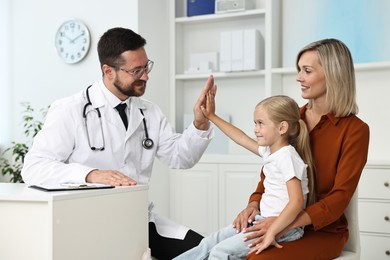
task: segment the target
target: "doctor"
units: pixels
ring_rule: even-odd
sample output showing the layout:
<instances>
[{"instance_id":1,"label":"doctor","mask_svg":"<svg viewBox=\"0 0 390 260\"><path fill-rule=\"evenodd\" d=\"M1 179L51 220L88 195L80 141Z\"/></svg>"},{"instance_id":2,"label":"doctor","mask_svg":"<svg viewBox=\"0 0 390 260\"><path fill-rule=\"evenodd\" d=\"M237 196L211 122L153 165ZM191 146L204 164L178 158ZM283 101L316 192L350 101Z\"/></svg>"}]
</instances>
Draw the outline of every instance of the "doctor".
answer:
<instances>
[{"instance_id":1,"label":"doctor","mask_svg":"<svg viewBox=\"0 0 390 260\"><path fill-rule=\"evenodd\" d=\"M208 80L194 107L194 122L181 134L175 132L158 106L139 97L144 94L153 63L148 57L144 48L146 40L131 30L123 28L112 28L103 34L98 43L98 52L103 78L77 94L54 102L51 106L42 130L36 135L32 146L25 158L22 174L24 182L28 184L77 183L100 183L118 186L125 185L148 184L151 176L154 157L158 158L172 168L189 168L195 165L199 160L213 136L209 121L203 116L200 107L204 105L205 95L209 90L216 91L212 75ZM191 230L177 226L171 227L176 223L155 214L150 214L149 239L152 255L160 259L171 259L199 243L202 236ZM124 104L123 112L116 108L119 104ZM171 228L163 228L167 222ZM175 231L175 236L169 231Z\"/></svg>"}]
</instances>

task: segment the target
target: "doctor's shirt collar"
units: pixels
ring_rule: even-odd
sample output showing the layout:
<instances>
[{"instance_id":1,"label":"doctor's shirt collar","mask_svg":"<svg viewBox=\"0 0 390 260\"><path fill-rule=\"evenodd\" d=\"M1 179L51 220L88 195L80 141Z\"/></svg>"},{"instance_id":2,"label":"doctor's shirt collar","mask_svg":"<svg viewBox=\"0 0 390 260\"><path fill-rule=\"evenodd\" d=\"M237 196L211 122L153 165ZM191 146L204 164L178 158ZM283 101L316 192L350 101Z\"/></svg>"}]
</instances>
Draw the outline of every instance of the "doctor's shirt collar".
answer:
<instances>
[{"instance_id":1,"label":"doctor's shirt collar","mask_svg":"<svg viewBox=\"0 0 390 260\"><path fill-rule=\"evenodd\" d=\"M122 103L126 103L128 108L130 107L130 97L128 98L124 101L122 101L108 90L105 86L102 79L101 81L100 79L99 84L100 88L101 88L104 95L109 105L113 108L115 108L118 104Z\"/></svg>"}]
</instances>

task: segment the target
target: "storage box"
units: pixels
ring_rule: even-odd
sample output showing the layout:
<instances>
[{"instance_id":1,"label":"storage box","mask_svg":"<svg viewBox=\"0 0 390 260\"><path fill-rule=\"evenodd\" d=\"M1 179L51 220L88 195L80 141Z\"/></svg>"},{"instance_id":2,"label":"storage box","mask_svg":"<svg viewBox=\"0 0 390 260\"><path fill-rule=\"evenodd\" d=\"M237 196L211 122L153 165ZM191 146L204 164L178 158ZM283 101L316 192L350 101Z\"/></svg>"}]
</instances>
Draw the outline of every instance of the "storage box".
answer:
<instances>
[{"instance_id":1,"label":"storage box","mask_svg":"<svg viewBox=\"0 0 390 260\"><path fill-rule=\"evenodd\" d=\"M234 71L243 71L244 69L244 45L243 47L244 41L244 31L242 30L234 30L236 31L232 31L231 46L231 70Z\"/></svg>"},{"instance_id":2,"label":"storage box","mask_svg":"<svg viewBox=\"0 0 390 260\"><path fill-rule=\"evenodd\" d=\"M215 0L187 0L187 16L192 16L210 14L214 14L215 12Z\"/></svg>"},{"instance_id":3,"label":"storage box","mask_svg":"<svg viewBox=\"0 0 390 260\"><path fill-rule=\"evenodd\" d=\"M247 71L264 69L264 40L260 32L256 29L246 29L242 30L239 30L223 32L220 33L220 71L224 72L239 71Z\"/></svg>"},{"instance_id":4,"label":"storage box","mask_svg":"<svg viewBox=\"0 0 390 260\"><path fill-rule=\"evenodd\" d=\"M244 29L243 58L244 63L243 66L244 71L264 69L264 52L265 48L264 45L264 41L260 32L256 29Z\"/></svg>"},{"instance_id":5,"label":"storage box","mask_svg":"<svg viewBox=\"0 0 390 260\"><path fill-rule=\"evenodd\" d=\"M243 11L251 9L254 9L255 5L254 0L216 0L215 3L215 12L216 14L221 13L234 12Z\"/></svg>"},{"instance_id":6,"label":"storage box","mask_svg":"<svg viewBox=\"0 0 390 260\"><path fill-rule=\"evenodd\" d=\"M228 72L232 71L231 59L232 59L231 49L232 39L231 41L232 36L232 32L231 31L227 31L225 32L221 32L220 35L220 71L224 72Z\"/></svg>"}]
</instances>

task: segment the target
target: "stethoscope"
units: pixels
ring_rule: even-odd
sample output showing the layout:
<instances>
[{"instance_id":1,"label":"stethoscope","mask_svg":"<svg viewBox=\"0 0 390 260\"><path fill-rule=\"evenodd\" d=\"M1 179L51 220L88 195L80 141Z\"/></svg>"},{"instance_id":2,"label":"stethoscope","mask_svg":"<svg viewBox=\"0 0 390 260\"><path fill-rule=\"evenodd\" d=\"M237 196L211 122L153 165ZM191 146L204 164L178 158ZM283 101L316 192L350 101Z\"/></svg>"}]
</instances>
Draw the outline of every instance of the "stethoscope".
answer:
<instances>
[{"instance_id":1,"label":"stethoscope","mask_svg":"<svg viewBox=\"0 0 390 260\"><path fill-rule=\"evenodd\" d=\"M101 115L99 108L94 108L97 113L100 123L100 127L102 139L102 146L100 147L96 147L91 145L90 135L89 134L87 122L87 114L91 111L95 111L93 110L87 111L88 106L92 106L92 104L89 95L89 88L92 86L88 86L86 90L86 96L87 102L84 106L83 111L83 116L85 123L88 142L90 149L94 151L103 151L105 148L105 141L102 122ZM153 140L149 137L147 128L146 124L146 120L142 109L140 109L140 111L143 117L143 122L145 134L145 137L142 142L142 146L146 149L148 150L152 148L154 144Z\"/></svg>"}]
</instances>

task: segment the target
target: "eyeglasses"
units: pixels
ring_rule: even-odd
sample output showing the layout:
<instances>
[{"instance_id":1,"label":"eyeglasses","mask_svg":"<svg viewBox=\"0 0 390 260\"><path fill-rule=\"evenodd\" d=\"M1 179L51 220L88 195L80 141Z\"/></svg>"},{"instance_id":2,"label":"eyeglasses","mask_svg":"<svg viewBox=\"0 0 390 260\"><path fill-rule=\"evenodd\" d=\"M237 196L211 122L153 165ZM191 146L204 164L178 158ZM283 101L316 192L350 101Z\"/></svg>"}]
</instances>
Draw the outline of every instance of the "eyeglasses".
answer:
<instances>
[{"instance_id":1,"label":"eyeglasses","mask_svg":"<svg viewBox=\"0 0 390 260\"><path fill-rule=\"evenodd\" d=\"M153 61L149 60L148 60L147 64L143 67L135 69L127 70L120 68L120 70L125 72L129 74L133 77L134 80L137 80L141 78L144 74L144 73L148 74L152 70L154 63Z\"/></svg>"}]
</instances>

